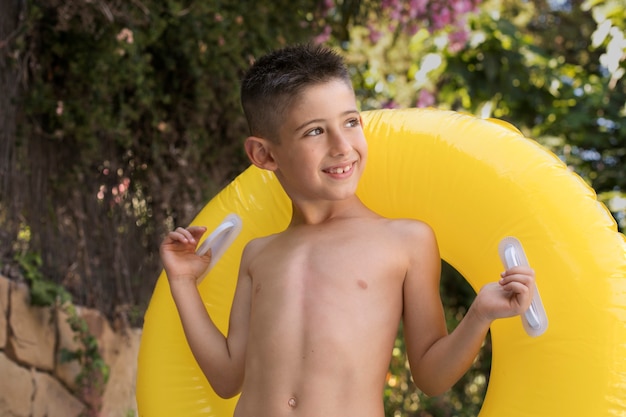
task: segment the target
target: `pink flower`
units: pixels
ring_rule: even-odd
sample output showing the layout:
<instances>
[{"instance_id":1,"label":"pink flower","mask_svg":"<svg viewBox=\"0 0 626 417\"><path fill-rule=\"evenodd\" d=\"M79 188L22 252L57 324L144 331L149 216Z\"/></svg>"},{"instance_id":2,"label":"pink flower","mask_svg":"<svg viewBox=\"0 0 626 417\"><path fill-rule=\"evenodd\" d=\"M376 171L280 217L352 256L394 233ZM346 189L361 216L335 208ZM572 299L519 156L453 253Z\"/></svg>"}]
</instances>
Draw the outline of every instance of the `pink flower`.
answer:
<instances>
[{"instance_id":1,"label":"pink flower","mask_svg":"<svg viewBox=\"0 0 626 417\"><path fill-rule=\"evenodd\" d=\"M421 108L433 106L435 103L435 97L431 92L426 89L421 89L419 92L417 101L416 106L417 107Z\"/></svg>"},{"instance_id":2,"label":"pink flower","mask_svg":"<svg viewBox=\"0 0 626 417\"><path fill-rule=\"evenodd\" d=\"M321 44L329 40L331 33L331 29L330 25L326 25L323 30L319 35L315 36L313 40L315 44Z\"/></svg>"},{"instance_id":3,"label":"pink flower","mask_svg":"<svg viewBox=\"0 0 626 417\"><path fill-rule=\"evenodd\" d=\"M450 33L448 38L449 40L449 47L448 47L451 52L458 52L464 48L469 38L469 33L465 30L459 30Z\"/></svg>"},{"instance_id":4,"label":"pink flower","mask_svg":"<svg viewBox=\"0 0 626 417\"><path fill-rule=\"evenodd\" d=\"M374 28L375 27L370 26L369 29L369 39L372 44L376 44L380 39L382 37L382 33Z\"/></svg>"}]
</instances>

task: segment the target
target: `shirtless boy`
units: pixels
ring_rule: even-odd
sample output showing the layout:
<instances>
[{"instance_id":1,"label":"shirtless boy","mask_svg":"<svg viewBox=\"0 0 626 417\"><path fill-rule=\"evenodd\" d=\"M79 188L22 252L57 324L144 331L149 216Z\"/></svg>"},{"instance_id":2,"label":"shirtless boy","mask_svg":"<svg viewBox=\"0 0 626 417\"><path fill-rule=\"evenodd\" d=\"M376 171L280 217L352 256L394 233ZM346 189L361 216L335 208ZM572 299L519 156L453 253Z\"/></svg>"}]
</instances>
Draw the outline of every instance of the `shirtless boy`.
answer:
<instances>
[{"instance_id":1,"label":"shirtless boy","mask_svg":"<svg viewBox=\"0 0 626 417\"><path fill-rule=\"evenodd\" d=\"M368 151L350 78L340 57L325 47L295 46L276 51L258 60L246 75L242 87L242 101L251 132L244 145L251 163L274 173L292 201L293 215L287 230L249 242L244 250L231 312L228 334L224 336L212 322L197 291L196 280L208 266L210 254L200 257L195 254L196 244L207 229L203 227L178 228L167 236L161 246L161 257L189 344L202 370L218 395L228 398L241 393L234 417L347 417L384 417L382 394L398 326L403 321L407 352L415 384L428 395L438 395L449 389L467 370L477 354L493 319L519 315L529 307L534 284L534 271L520 266L504 272L498 279L482 288L461 323L448 335L439 292L440 260L435 234L427 224L416 220L383 218L365 207L354 192L366 163Z\"/></svg>"}]
</instances>

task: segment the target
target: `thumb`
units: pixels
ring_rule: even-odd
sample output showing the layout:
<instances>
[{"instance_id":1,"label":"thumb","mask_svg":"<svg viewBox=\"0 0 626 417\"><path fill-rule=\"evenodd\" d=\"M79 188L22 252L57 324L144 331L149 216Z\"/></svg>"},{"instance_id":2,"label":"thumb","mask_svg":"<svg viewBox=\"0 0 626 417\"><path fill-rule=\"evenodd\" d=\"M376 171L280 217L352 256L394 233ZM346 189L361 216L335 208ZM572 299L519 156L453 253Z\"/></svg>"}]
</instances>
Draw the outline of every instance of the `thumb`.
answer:
<instances>
[{"instance_id":1,"label":"thumb","mask_svg":"<svg viewBox=\"0 0 626 417\"><path fill-rule=\"evenodd\" d=\"M209 248L206 252L206 253L201 256L202 259L206 261L206 262L208 266L211 262L212 258L212 248Z\"/></svg>"}]
</instances>

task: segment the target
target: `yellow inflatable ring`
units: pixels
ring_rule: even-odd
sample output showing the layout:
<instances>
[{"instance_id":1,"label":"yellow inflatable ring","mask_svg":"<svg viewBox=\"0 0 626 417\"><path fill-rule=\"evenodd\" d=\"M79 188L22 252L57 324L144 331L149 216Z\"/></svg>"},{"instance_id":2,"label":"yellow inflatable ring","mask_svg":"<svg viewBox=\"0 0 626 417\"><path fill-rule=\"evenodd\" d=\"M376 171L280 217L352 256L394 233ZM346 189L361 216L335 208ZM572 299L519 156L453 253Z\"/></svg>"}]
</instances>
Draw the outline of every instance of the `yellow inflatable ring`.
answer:
<instances>
[{"instance_id":1,"label":"yellow inflatable ring","mask_svg":"<svg viewBox=\"0 0 626 417\"><path fill-rule=\"evenodd\" d=\"M480 416L506 417L605 416L626 415L626 242L606 208L597 201L595 193L556 157L506 123L442 110L411 109L363 112L363 118L370 149L369 160L358 192L364 203L384 216L422 219L432 225L438 237L442 258L456 268L476 290L497 276L502 268L498 255L497 244L504 236L513 235L523 243L529 262L536 271L538 285L550 325L540 337L528 337L519 318L496 321L492 327L493 352L490 382ZM202 416L231 416L236 399L224 401L215 396L189 352L165 277L161 275L146 315L138 366L137 398L140 417ZM217 325L225 332L240 258L245 243L255 237L284 229L291 214L290 204L273 175L253 167L246 170L204 208L193 223L216 228L228 213L237 213L243 220L243 230L199 287L207 307Z\"/></svg>"}]
</instances>

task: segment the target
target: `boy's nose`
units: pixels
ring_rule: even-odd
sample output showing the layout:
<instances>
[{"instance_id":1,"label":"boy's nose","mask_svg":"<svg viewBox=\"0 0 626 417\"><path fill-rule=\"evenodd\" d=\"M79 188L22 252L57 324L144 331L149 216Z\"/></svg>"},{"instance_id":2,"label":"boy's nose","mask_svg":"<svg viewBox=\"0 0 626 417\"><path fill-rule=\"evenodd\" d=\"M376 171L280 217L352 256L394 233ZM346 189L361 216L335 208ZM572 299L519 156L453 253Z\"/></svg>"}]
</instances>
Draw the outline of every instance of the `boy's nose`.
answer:
<instances>
[{"instance_id":1,"label":"boy's nose","mask_svg":"<svg viewBox=\"0 0 626 417\"><path fill-rule=\"evenodd\" d=\"M329 134L330 148L331 154L334 156L341 155L345 155L349 153L351 148L351 145L348 137L340 132L336 132L330 135Z\"/></svg>"}]
</instances>

